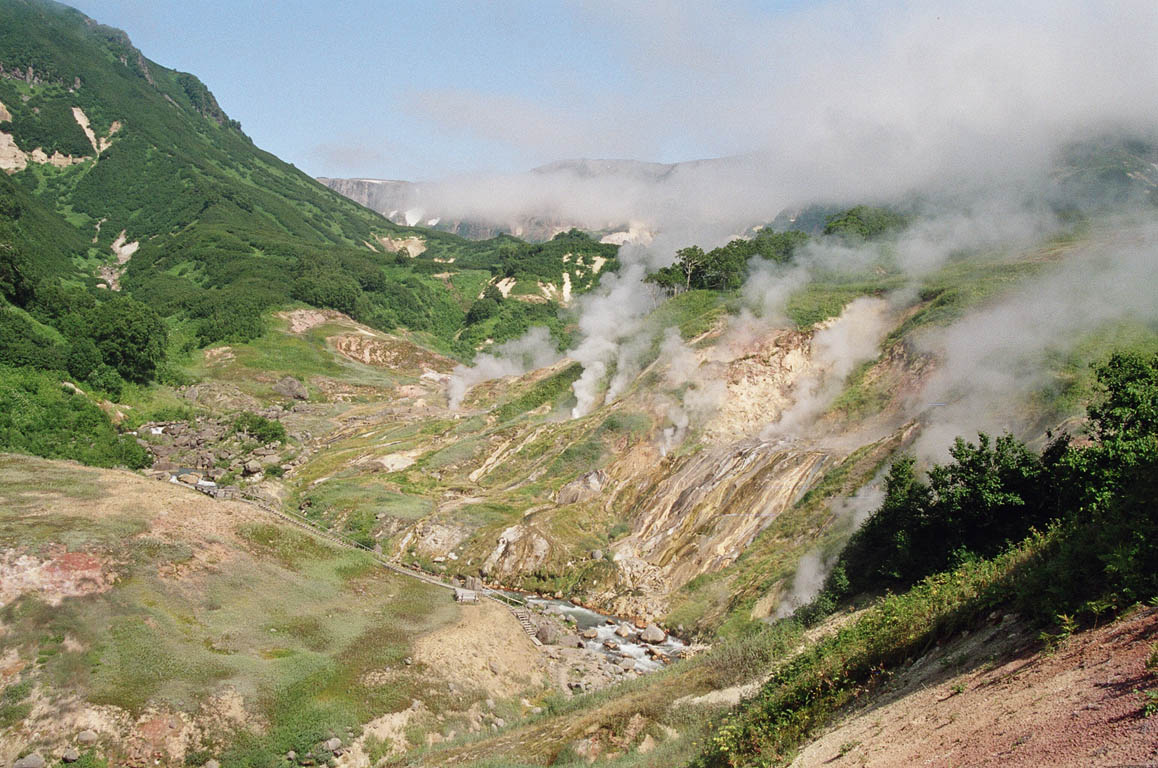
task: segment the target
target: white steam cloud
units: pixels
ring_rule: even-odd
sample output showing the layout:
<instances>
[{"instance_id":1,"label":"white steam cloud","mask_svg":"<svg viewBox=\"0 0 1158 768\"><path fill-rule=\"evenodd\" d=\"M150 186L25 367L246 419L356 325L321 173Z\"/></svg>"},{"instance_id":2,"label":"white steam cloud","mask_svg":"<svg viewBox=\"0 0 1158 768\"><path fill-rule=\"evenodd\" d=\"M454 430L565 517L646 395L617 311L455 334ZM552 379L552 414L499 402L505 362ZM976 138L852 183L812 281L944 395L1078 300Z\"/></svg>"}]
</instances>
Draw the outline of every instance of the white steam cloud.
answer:
<instances>
[{"instance_id":1,"label":"white steam cloud","mask_svg":"<svg viewBox=\"0 0 1158 768\"><path fill-rule=\"evenodd\" d=\"M881 299L863 297L850 302L839 317L830 325L816 333L812 341L812 359L816 372L798 383L793 405L765 430L764 438L793 436L823 413L839 394L847 377L856 366L877 356L879 345L890 326L889 304Z\"/></svg>"},{"instance_id":2,"label":"white steam cloud","mask_svg":"<svg viewBox=\"0 0 1158 768\"><path fill-rule=\"evenodd\" d=\"M1107 234L1063 257L1062 263L1043 267L1044 273L999 302L971 314L948 328L929 334L921 346L941 359L936 373L910 405L912 412L926 412L930 422L917 442L918 454L934 460L945 460L945 451L955 436L971 436L979 430L1020 432L1027 426L1021 406L1030 395L1050 383L1049 353L1067 353L1087 334L1124 321L1158 326L1158 224L1118 221L1122 234Z\"/></svg>"},{"instance_id":3,"label":"white steam cloud","mask_svg":"<svg viewBox=\"0 0 1158 768\"><path fill-rule=\"evenodd\" d=\"M473 366L458 365L452 372L448 386L449 407L455 411L460 408L463 400L471 388L486 381L509 376L516 376L555 362L561 357L557 351L546 327L533 327L521 338L496 346L492 352L479 355Z\"/></svg>"},{"instance_id":4,"label":"white steam cloud","mask_svg":"<svg viewBox=\"0 0 1158 768\"><path fill-rule=\"evenodd\" d=\"M1040 180L1059 147L1076 138L1106 130L1151 130L1158 122L1158 60L1152 46L1158 35L1158 6L1149 0L1077 0L881 2L868 6L848 0L807 5L774 13L714 0L699 0L658 8L651 2L588 0L575 9L576 22L599 30L614 64L631 74L617 88L573 78L561 99L532 101L519 94L441 90L415 94L412 109L452 136L474 133L478 140L524 153L528 165L565 157L657 157L681 153L726 158L672 165L599 161L558 163L531 173L478 175L423 184L415 202L429 217L485 219L499 224L527 219L558 220L595 230L634 222L651 231L668 231L682 223L718 238L774 216L782 208L813 200L853 201L895 199L916 190L951 189L974 192L1021 179Z\"/></svg>"}]
</instances>

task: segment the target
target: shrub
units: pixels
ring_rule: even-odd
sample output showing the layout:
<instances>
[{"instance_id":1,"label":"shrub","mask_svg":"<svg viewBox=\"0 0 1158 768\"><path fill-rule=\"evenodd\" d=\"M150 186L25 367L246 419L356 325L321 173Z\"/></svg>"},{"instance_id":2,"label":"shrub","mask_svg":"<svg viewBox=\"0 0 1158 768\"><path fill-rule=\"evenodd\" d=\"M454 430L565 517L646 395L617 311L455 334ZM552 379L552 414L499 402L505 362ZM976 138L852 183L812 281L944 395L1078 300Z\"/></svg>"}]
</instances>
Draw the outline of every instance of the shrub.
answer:
<instances>
[{"instance_id":1,"label":"shrub","mask_svg":"<svg viewBox=\"0 0 1158 768\"><path fill-rule=\"evenodd\" d=\"M271 420L251 412L244 412L236 418L234 425L235 431L247 434L262 443L282 442L286 439L287 435L284 425L277 421Z\"/></svg>"}]
</instances>

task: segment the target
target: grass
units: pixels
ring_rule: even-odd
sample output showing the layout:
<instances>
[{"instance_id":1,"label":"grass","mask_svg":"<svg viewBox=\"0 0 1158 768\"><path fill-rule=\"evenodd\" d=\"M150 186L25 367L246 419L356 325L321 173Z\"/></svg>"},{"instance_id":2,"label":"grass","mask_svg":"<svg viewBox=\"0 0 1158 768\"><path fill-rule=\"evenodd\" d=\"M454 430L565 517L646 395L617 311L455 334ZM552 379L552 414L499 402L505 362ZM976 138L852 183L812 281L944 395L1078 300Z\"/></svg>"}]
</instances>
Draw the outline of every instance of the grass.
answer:
<instances>
[{"instance_id":1,"label":"grass","mask_svg":"<svg viewBox=\"0 0 1158 768\"><path fill-rule=\"evenodd\" d=\"M570 394L572 385L582 373L582 364L574 363L560 371L534 384L526 391L514 399L503 404L492 412L499 423L507 421L522 415L546 403L554 403Z\"/></svg>"},{"instance_id":2,"label":"grass","mask_svg":"<svg viewBox=\"0 0 1158 768\"><path fill-rule=\"evenodd\" d=\"M805 329L841 314L845 306L855 299L864 296L881 296L902 286L905 280L897 275L875 279L825 280L817 280L810 283L790 296L785 309L787 316L798 328Z\"/></svg>"},{"instance_id":3,"label":"grass","mask_svg":"<svg viewBox=\"0 0 1158 768\"><path fill-rule=\"evenodd\" d=\"M206 700L225 686L241 694L258 727L233 733L217 732L209 745L224 765L262 765L291 748L303 753L331 730L357 728L369 719L407 706L419 697L436 713L456 704L428 693L439 671L413 668L414 674L392 676L383 685L367 686L365 673L400 666L414 639L456 618L457 608L441 590L381 570L365 554L337 549L299 531L264 522L238 522L235 539L205 533L205 540L171 541L139 533L151 514L143 509L138 518L109 511L93 517L86 506L108 496L108 478L90 470L35 460L0 457L0 536L33 548L69 542L69 549L102 552L119 575L113 590L66 600L54 608L28 594L0 608L6 647L17 648L23 658L37 660L17 686L8 686L0 700L0 720L7 728L27 716L28 692L35 687L50 698L66 692L92 703L116 706L133 715L158 706L195 714ZM62 488L72 488L71 515L52 526L3 502L21 496L34 478L58 477ZM196 549L208 562L192 559Z\"/></svg>"},{"instance_id":4,"label":"grass","mask_svg":"<svg viewBox=\"0 0 1158 768\"><path fill-rule=\"evenodd\" d=\"M649 324L660 330L670 327L677 327L680 331L681 337L686 340L694 338L712 329L720 318L734 308L735 296L708 290L692 290L680 294L660 304L648 318Z\"/></svg>"},{"instance_id":5,"label":"grass","mask_svg":"<svg viewBox=\"0 0 1158 768\"><path fill-rule=\"evenodd\" d=\"M877 689L907 659L917 657L938 640L968 626L1011 597L1018 574L1046 547L1046 537L1035 537L995 559L970 561L953 571L928 578L903 595L888 596L849 625L812 646L776 672L752 704L720 719L704 752L694 765L699 767L748 765L758 761L770 765L786 765L801 744L843 707Z\"/></svg>"}]
</instances>

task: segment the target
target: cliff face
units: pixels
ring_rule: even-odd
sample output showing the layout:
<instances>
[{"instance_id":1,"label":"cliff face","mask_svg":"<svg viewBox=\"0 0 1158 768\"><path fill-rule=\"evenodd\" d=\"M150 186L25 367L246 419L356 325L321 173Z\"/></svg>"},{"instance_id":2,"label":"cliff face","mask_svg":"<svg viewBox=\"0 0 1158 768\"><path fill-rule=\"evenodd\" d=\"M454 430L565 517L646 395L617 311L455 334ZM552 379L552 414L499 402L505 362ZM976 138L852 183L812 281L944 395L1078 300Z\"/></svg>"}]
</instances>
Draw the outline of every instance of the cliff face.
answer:
<instances>
[{"instance_id":1,"label":"cliff face","mask_svg":"<svg viewBox=\"0 0 1158 768\"><path fill-rule=\"evenodd\" d=\"M406 181L350 178L329 178L319 177L318 181L344 196L370 209L388 216L398 223L403 223L406 210L412 206L414 201L414 183Z\"/></svg>"}]
</instances>

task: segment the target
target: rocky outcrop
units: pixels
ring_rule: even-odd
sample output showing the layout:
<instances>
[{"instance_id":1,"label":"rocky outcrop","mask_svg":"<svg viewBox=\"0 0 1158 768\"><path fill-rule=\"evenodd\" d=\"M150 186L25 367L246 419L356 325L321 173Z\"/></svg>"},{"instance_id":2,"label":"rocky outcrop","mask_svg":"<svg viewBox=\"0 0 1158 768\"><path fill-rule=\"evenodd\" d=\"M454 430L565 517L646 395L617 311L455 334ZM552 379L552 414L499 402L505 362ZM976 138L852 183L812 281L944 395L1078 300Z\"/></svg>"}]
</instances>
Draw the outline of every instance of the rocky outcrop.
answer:
<instances>
[{"instance_id":1,"label":"rocky outcrop","mask_svg":"<svg viewBox=\"0 0 1158 768\"><path fill-rule=\"evenodd\" d=\"M595 470L585 474L561 487L557 494L556 503L563 505L575 503L587 500L599 494L607 483L608 479L607 473L602 470Z\"/></svg>"},{"instance_id":2,"label":"rocky outcrop","mask_svg":"<svg viewBox=\"0 0 1158 768\"><path fill-rule=\"evenodd\" d=\"M551 551L551 545L545 537L528 525L518 524L505 529L500 535L497 544L485 561L481 569L484 575L498 581L510 580L523 573L531 572L545 563Z\"/></svg>"},{"instance_id":3,"label":"rocky outcrop","mask_svg":"<svg viewBox=\"0 0 1158 768\"><path fill-rule=\"evenodd\" d=\"M287 375L274 384L272 388L274 392L293 399L305 401L309 399L309 394L304 384L296 378Z\"/></svg>"}]
</instances>

